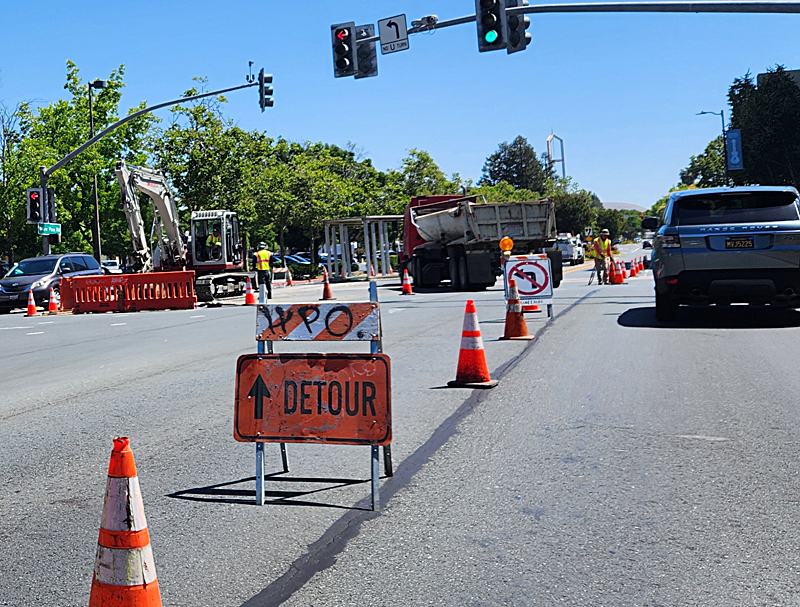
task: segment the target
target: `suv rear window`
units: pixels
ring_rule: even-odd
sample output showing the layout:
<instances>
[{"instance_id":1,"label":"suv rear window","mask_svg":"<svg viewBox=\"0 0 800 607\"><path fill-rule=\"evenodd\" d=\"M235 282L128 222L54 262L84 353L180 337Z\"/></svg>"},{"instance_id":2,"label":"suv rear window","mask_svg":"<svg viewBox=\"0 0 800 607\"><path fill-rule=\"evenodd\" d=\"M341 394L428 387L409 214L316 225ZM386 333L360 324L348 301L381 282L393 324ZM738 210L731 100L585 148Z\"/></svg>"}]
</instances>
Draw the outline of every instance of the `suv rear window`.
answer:
<instances>
[{"instance_id":1,"label":"suv rear window","mask_svg":"<svg viewBox=\"0 0 800 607\"><path fill-rule=\"evenodd\" d=\"M676 200L672 213L672 225L676 226L783 221L800 220L795 194L788 192L753 192L751 193L740 193L687 196Z\"/></svg>"}]
</instances>

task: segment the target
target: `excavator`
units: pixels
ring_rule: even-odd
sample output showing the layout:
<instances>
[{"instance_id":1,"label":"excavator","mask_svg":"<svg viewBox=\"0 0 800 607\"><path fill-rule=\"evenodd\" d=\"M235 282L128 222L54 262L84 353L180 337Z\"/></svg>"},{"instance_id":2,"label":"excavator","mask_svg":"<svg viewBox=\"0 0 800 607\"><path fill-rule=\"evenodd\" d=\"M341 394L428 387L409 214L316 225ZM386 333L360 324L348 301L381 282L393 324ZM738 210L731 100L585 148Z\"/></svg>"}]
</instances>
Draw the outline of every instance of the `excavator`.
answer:
<instances>
[{"instance_id":1,"label":"excavator","mask_svg":"<svg viewBox=\"0 0 800 607\"><path fill-rule=\"evenodd\" d=\"M165 175L161 172L119 161L116 165L115 172L121 191L121 200L126 216L133 247L131 258L134 271L139 272L191 270L195 271L195 292L199 301L210 301L245 294L247 275L241 271L243 267L243 254L237 213L224 210L192 211L190 232L181 234L177 206ZM155 251L151 252L145 224L143 220L137 192L146 194L152 203L157 241ZM219 230L219 245L207 247L207 242L215 230Z\"/></svg>"}]
</instances>

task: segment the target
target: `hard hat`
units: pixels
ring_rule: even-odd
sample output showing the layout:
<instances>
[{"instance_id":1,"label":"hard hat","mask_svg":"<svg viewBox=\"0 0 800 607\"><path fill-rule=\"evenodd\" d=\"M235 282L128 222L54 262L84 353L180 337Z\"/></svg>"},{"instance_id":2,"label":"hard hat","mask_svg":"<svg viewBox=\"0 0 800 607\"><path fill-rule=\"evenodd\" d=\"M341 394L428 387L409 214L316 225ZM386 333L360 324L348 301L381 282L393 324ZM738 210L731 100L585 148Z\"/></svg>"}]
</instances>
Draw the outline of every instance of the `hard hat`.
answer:
<instances>
[{"instance_id":1,"label":"hard hat","mask_svg":"<svg viewBox=\"0 0 800 607\"><path fill-rule=\"evenodd\" d=\"M601 234L607 234L607 235L609 234L609 230L607 229L603 229L601 232Z\"/></svg>"},{"instance_id":2,"label":"hard hat","mask_svg":"<svg viewBox=\"0 0 800 607\"><path fill-rule=\"evenodd\" d=\"M265 242L262 241L261 243L260 241L258 245L259 249L263 249L267 246Z\"/></svg>"}]
</instances>

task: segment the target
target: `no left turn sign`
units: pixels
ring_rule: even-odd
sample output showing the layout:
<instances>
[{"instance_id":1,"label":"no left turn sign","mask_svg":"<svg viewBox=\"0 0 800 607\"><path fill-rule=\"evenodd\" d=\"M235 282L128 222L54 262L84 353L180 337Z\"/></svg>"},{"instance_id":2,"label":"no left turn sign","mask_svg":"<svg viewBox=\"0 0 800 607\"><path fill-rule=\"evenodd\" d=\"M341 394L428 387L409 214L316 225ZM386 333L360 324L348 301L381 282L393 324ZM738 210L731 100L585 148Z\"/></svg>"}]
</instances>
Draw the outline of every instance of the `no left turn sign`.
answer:
<instances>
[{"instance_id":1,"label":"no left turn sign","mask_svg":"<svg viewBox=\"0 0 800 607\"><path fill-rule=\"evenodd\" d=\"M505 271L507 285L509 279L513 278L516 282L518 291L523 304L528 300L536 300L535 303L540 303L540 300L551 299L553 295L550 261L546 256L542 258L531 256L521 259L517 256L506 263Z\"/></svg>"}]
</instances>

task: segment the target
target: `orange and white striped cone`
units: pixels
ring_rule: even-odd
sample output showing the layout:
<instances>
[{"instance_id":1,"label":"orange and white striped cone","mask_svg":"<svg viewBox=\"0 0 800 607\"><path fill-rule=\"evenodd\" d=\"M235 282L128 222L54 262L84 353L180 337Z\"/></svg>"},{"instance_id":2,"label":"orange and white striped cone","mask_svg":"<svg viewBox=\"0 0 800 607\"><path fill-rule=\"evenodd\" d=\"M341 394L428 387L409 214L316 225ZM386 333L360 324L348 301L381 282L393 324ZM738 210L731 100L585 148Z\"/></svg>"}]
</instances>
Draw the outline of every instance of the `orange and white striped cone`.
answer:
<instances>
[{"instance_id":1,"label":"orange and white striped cone","mask_svg":"<svg viewBox=\"0 0 800 607\"><path fill-rule=\"evenodd\" d=\"M246 286L245 305L256 305L256 299L254 294L249 276L246 279Z\"/></svg>"},{"instance_id":2,"label":"orange and white striped cone","mask_svg":"<svg viewBox=\"0 0 800 607\"><path fill-rule=\"evenodd\" d=\"M499 340L531 340L535 336L529 335L515 279L509 279L509 290L506 317L505 321L504 334Z\"/></svg>"},{"instance_id":3,"label":"orange and white striped cone","mask_svg":"<svg viewBox=\"0 0 800 607\"><path fill-rule=\"evenodd\" d=\"M644 258L642 257L643 258L639 258L639 268L640 272L643 272L645 270L644 265Z\"/></svg>"},{"instance_id":4,"label":"orange and white striped cone","mask_svg":"<svg viewBox=\"0 0 800 607\"><path fill-rule=\"evenodd\" d=\"M606 284L618 284L618 280L614 263L609 263L608 268L606 272Z\"/></svg>"},{"instance_id":5,"label":"orange and white striped cone","mask_svg":"<svg viewBox=\"0 0 800 607\"><path fill-rule=\"evenodd\" d=\"M628 278L624 262L618 262L619 268L619 272L618 272L622 277L622 281L626 280Z\"/></svg>"},{"instance_id":6,"label":"orange and white striped cone","mask_svg":"<svg viewBox=\"0 0 800 607\"><path fill-rule=\"evenodd\" d=\"M293 286L293 284L291 272L287 266L286 271L287 275L286 286L288 287Z\"/></svg>"},{"instance_id":7,"label":"orange and white striped cone","mask_svg":"<svg viewBox=\"0 0 800 607\"><path fill-rule=\"evenodd\" d=\"M370 272L369 273L371 277L377 276L376 275L375 270L372 264L370 262L369 267Z\"/></svg>"},{"instance_id":8,"label":"orange and white striped cone","mask_svg":"<svg viewBox=\"0 0 800 607\"><path fill-rule=\"evenodd\" d=\"M58 305L53 287L50 287L49 299L48 308L48 313L53 314L58 312Z\"/></svg>"},{"instance_id":9,"label":"orange and white striped cone","mask_svg":"<svg viewBox=\"0 0 800 607\"><path fill-rule=\"evenodd\" d=\"M635 260L630 261L630 277L632 278L636 276L637 272Z\"/></svg>"},{"instance_id":10,"label":"orange and white striped cone","mask_svg":"<svg viewBox=\"0 0 800 607\"><path fill-rule=\"evenodd\" d=\"M323 268L323 294L321 300L329 300L334 299L332 296L329 280L329 276L327 270L327 268Z\"/></svg>"},{"instance_id":11,"label":"orange and white striped cone","mask_svg":"<svg viewBox=\"0 0 800 607\"><path fill-rule=\"evenodd\" d=\"M128 437L113 438L114 444L110 460L104 505L89 603L89 607L162 607L153 556L135 464Z\"/></svg>"},{"instance_id":12,"label":"orange and white striped cone","mask_svg":"<svg viewBox=\"0 0 800 607\"><path fill-rule=\"evenodd\" d=\"M33 316L37 315L35 300L32 287L29 291L29 296L27 306L27 311L25 315L26 317Z\"/></svg>"},{"instance_id":13,"label":"orange and white striped cone","mask_svg":"<svg viewBox=\"0 0 800 607\"><path fill-rule=\"evenodd\" d=\"M456 379L448 382L448 387L465 388L477 388L486 389L495 387L499 381L491 379L487 364L475 305L473 300L467 300L458 363Z\"/></svg>"},{"instance_id":14,"label":"orange and white striped cone","mask_svg":"<svg viewBox=\"0 0 800 607\"><path fill-rule=\"evenodd\" d=\"M410 278L407 269L404 269L402 289L401 295L414 295L414 293L411 284Z\"/></svg>"}]
</instances>

